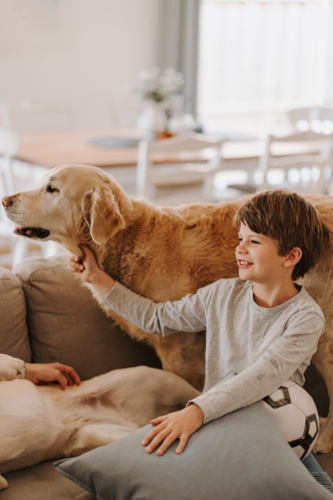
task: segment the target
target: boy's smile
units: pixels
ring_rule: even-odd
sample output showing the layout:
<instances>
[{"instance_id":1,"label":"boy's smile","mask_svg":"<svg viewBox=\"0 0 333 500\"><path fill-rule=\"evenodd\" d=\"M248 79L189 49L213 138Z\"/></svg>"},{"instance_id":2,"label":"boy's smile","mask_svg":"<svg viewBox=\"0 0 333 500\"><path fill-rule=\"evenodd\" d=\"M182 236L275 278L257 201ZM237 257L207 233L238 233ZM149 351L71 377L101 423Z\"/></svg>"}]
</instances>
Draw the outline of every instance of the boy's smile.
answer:
<instances>
[{"instance_id":1,"label":"boy's smile","mask_svg":"<svg viewBox=\"0 0 333 500\"><path fill-rule=\"evenodd\" d=\"M253 265L253 262L250 262L243 260L238 259L238 264L240 268L248 268Z\"/></svg>"}]
</instances>

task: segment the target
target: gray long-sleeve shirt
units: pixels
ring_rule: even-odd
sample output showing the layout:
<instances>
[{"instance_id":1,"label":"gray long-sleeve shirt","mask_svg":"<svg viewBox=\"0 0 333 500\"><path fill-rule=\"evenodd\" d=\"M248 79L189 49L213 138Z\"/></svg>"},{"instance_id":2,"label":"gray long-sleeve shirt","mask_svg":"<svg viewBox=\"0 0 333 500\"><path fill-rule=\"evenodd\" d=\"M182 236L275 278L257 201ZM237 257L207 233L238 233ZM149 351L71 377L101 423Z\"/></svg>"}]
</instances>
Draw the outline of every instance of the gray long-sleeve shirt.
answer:
<instances>
[{"instance_id":1,"label":"gray long-sleeve shirt","mask_svg":"<svg viewBox=\"0 0 333 500\"><path fill-rule=\"evenodd\" d=\"M304 372L316 350L319 337L324 331L325 321L321 309L303 288L291 299L285 303L273 308L266 308L258 306L253 299L252 282L238 278L218 281L174 302L157 303L134 293L119 283L115 284L109 295L104 298L102 303L147 332L167 336L179 331L198 332L207 329L206 346L206 376L203 394L192 401L202 408L205 415L204 423L260 400L270 394L289 378L302 386L304 382ZM222 384L218 382L230 372L238 374Z\"/></svg>"}]
</instances>

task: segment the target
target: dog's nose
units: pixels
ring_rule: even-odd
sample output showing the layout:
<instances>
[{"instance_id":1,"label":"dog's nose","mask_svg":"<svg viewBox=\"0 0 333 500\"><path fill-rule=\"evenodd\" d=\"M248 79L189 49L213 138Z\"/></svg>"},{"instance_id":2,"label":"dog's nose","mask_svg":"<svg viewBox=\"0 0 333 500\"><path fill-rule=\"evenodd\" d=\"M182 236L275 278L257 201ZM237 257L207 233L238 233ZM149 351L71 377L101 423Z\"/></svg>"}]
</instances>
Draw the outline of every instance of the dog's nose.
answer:
<instances>
[{"instance_id":1,"label":"dog's nose","mask_svg":"<svg viewBox=\"0 0 333 500\"><path fill-rule=\"evenodd\" d=\"M4 208L6 208L12 205L13 201L8 197L4 197L2 200L2 206L3 204Z\"/></svg>"}]
</instances>

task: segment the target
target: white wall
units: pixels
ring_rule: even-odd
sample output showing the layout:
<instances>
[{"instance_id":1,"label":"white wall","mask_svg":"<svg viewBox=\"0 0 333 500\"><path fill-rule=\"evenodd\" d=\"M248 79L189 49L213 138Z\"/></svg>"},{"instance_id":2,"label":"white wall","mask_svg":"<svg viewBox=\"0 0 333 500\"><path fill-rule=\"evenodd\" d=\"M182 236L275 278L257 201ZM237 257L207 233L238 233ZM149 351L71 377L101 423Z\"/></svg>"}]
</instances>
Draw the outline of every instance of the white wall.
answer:
<instances>
[{"instance_id":1,"label":"white wall","mask_svg":"<svg viewBox=\"0 0 333 500\"><path fill-rule=\"evenodd\" d=\"M132 107L138 107L130 92L129 88L137 83L139 72L158 64L160 53L160 41L162 0L0 0L0 103L18 104L27 99L37 102L59 106L58 116L49 117L49 128L95 129L108 127L113 124L125 125L133 119ZM26 131L33 130L34 124L27 121L18 125Z\"/></svg>"}]
</instances>

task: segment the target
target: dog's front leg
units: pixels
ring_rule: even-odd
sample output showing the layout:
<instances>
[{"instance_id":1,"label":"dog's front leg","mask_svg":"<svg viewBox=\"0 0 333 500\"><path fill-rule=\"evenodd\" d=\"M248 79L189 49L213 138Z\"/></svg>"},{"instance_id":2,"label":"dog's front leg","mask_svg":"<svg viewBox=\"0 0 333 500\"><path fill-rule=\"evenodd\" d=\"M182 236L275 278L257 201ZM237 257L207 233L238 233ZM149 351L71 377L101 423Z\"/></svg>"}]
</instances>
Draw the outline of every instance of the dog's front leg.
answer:
<instances>
[{"instance_id":1,"label":"dog's front leg","mask_svg":"<svg viewBox=\"0 0 333 500\"><path fill-rule=\"evenodd\" d=\"M0 474L0 491L6 489L8 487L8 483Z\"/></svg>"},{"instance_id":2,"label":"dog's front leg","mask_svg":"<svg viewBox=\"0 0 333 500\"><path fill-rule=\"evenodd\" d=\"M14 358L8 355L0 354L0 380L5 381L11 381L17 378L25 378L25 362L17 358Z\"/></svg>"},{"instance_id":3,"label":"dog's front leg","mask_svg":"<svg viewBox=\"0 0 333 500\"><path fill-rule=\"evenodd\" d=\"M137 429L139 427L129 423L123 425L109 424L94 424L86 425L77 430L75 434L72 437L70 444L63 451L65 457L78 456L94 449L98 447L107 445L118 439L127 435Z\"/></svg>"}]
</instances>

